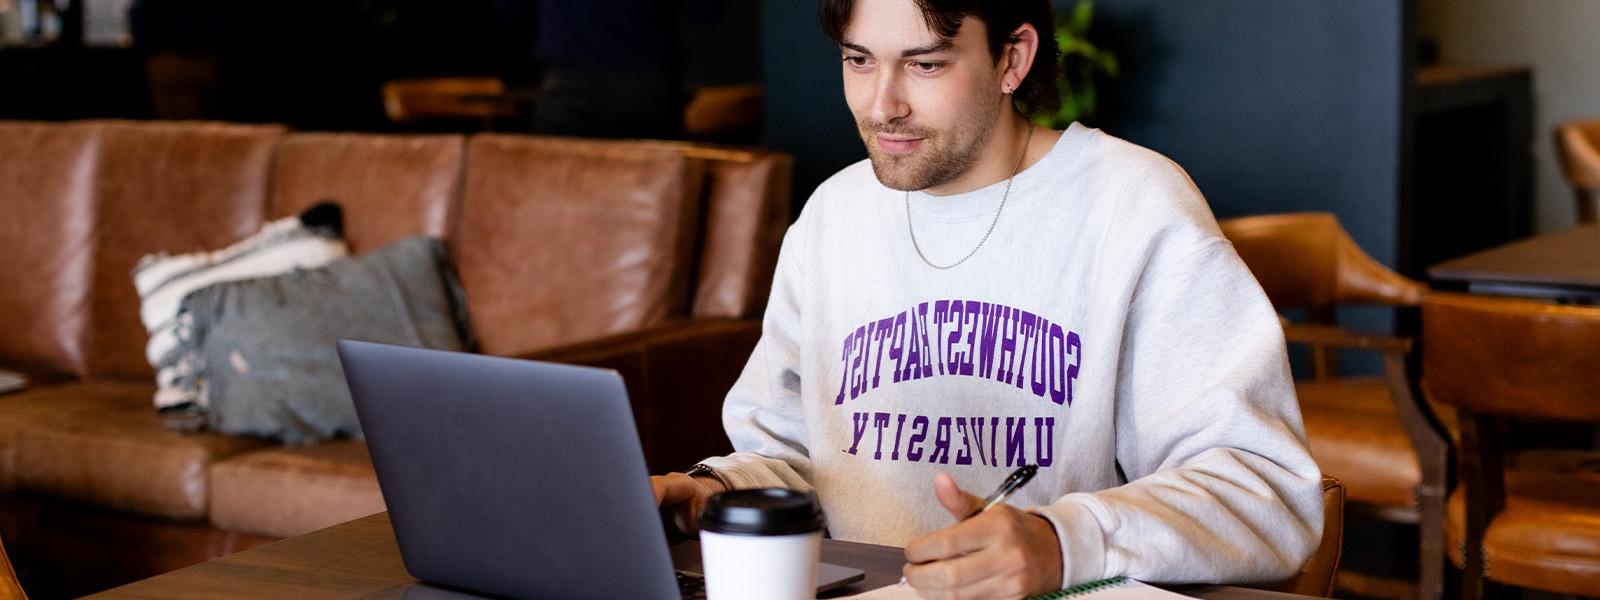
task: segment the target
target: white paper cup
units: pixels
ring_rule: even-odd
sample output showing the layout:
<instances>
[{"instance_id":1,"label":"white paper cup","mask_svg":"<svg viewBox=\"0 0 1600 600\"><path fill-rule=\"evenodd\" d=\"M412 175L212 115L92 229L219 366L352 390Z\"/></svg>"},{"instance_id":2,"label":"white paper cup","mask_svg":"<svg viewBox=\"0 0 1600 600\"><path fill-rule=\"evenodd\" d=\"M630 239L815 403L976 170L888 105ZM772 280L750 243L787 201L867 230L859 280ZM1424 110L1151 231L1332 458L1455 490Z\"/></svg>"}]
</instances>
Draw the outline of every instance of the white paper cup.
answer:
<instances>
[{"instance_id":1,"label":"white paper cup","mask_svg":"<svg viewBox=\"0 0 1600 600\"><path fill-rule=\"evenodd\" d=\"M810 600L814 598L824 521L819 505L812 494L783 489L771 488L726 492L712 497L698 519L703 569L708 600Z\"/></svg>"}]
</instances>

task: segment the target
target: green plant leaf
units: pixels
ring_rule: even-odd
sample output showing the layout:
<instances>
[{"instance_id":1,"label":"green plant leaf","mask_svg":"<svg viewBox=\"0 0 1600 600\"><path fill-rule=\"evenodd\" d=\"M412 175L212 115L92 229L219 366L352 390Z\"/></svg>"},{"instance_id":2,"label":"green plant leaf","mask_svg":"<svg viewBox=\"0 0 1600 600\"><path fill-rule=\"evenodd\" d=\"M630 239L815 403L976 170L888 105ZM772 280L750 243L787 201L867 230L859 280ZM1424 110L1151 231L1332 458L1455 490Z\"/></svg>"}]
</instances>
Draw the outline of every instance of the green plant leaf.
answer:
<instances>
[{"instance_id":1,"label":"green plant leaf","mask_svg":"<svg viewBox=\"0 0 1600 600\"><path fill-rule=\"evenodd\" d=\"M1055 38L1060 51L1057 87L1062 100L1060 108L1055 114L1036 117L1037 122L1051 121L1052 127L1063 128L1074 122L1093 118L1096 114L1099 100L1096 81L1103 77L1117 77L1120 73L1120 63L1114 53L1095 44L1090 38L1090 29L1093 23L1093 0L1077 0L1070 12L1058 14Z\"/></svg>"},{"instance_id":2,"label":"green plant leaf","mask_svg":"<svg viewBox=\"0 0 1600 600\"><path fill-rule=\"evenodd\" d=\"M1095 48L1085 40L1078 38L1069 39L1067 46L1063 46L1063 53L1068 54L1082 56L1088 56L1094 52Z\"/></svg>"},{"instance_id":3,"label":"green plant leaf","mask_svg":"<svg viewBox=\"0 0 1600 600\"><path fill-rule=\"evenodd\" d=\"M1118 60L1113 54L1107 53L1101 53L1095 57L1095 61L1100 70L1109 76L1116 77L1120 74L1120 65Z\"/></svg>"}]
</instances>

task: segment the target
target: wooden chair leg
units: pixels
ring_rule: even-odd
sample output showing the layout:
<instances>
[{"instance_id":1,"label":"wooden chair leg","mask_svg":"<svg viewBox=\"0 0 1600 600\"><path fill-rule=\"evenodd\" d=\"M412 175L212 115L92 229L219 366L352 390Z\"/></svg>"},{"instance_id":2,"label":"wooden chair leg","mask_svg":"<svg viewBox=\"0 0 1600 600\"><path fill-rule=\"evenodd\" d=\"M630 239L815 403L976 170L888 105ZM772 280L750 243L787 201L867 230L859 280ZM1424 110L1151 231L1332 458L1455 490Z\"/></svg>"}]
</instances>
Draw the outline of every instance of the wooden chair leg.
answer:
<instances>
[{"instance_id":1,"label":"wooden chair leg","mask_svg":"<svg viewBox=\"0 0 1600 600\"><path fill-rule=\"evenodd\" d=\"M1419 578L1415 596L1421 600L1441 600L1445 593L1446 560L1444 527L1445 507L1450 488L1450 443L1444 427L1427 407L1416 400L1422 396L1410 374L1416 372L1406 364L1410 357L1400 354L1385 354L1386 374L1398 416L1418 458L1421 480L1415 491L1418 514L1419 554Z\"/></svg>"},{"instance_id":2,"label":"wooden chair leg","mask_svg":"<svg viewBox=\"0 0 1600 600\"><path fill-rule=\"evenodd\" d=\"M1461 588L1459 596L1460 600L1482 600L1484 596L1484 582L1481 559L1481 553L1464 549L1464 565L1460 573Z\"/></svg>"},{"instance_id":3,"label":"wooden chair leg","mask_svg":"<svg viewBox=\"0 0 1600 600\"><path fill-rule=\"evenodd\" d=\"M1502 449L1503 435L1496 417L1464 411L1458 414L1461 427L1461 448L1459 464L1465 495L1465 503L1462 586L1461 595L1462 600L1480 600L1495 591L1486 580L1486 561L1483 551L1483 541L1489 524L1496 515L1503 511L1505 499L1504 467Z\"/></svg>"},{"instance_id":4,"label":"wooden chair leg","mask_svg":"<svg viewBox=\"0 0 1600 600\"><path fill-rule=\"evenodd\" d=\"M1420 538L1419 551L1419 573L1418 594L1419 600L1442 600L1445 592L1446 552L1443 525L1445 500L1439 491L1420 491L1418 501L1420 516L1418 525Z\"/></svg>"},{"instance_id":5,"label":"wooden chair leg","mask_svg":"<svg viewBox=\"0 0 1600 600\"><path fill-rule=\"evenodd\" d=\"M1588 190L1580 188L1575 188L1575 192L1578 209L1578 221L1580 225L1600 222L1600 198L1597 198L1600 194L1593 194Z\"/></svg>"}]
</instances>

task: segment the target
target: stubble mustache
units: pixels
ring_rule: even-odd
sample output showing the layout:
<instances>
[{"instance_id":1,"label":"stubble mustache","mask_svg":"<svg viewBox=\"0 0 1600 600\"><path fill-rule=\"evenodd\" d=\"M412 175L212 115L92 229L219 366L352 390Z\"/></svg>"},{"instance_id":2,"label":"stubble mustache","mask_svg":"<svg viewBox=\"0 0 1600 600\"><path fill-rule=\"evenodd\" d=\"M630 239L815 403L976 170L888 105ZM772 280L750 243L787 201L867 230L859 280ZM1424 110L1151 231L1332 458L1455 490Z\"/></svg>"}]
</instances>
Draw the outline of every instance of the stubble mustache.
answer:
<instances>
[{"instance_id":1,"label":"stubble mustache","mask_svg":"<svg viewBox=\"0 0 1600 600\"><path fill-rule=\"evenodd\" d=\"M904 124L892 123L882 123L869 119L860 119L857 124L864 137L870 137L877 134L882 134L910 138L918 138L931 139L937 134L932 130Z\"/></svg>"}]
</instances>

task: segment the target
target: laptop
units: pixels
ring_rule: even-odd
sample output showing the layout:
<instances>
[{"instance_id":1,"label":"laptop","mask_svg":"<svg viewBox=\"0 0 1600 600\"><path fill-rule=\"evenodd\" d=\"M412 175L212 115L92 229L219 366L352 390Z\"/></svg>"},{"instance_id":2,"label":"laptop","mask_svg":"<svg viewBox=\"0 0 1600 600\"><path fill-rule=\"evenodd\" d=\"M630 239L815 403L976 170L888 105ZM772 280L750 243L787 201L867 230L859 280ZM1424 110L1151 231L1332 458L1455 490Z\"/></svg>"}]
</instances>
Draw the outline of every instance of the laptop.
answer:
<instances>
[{"instance_id":1,"label":"laptop","mask_svg":"<svg viewBox=\"0 0 1600 600\"><path fill-rule=\"evenodd\" d=\"M415 577L431 583L514 598L614 598L673 599L703 595L703 581L698 578L698 553L681 546L669 549L665 527L656 506L622 378L611 370L340 340L338 350L406 569ZM825 563L818 570L819 593L864 579L864 571Z\"/></svg>"}]
</instances>

